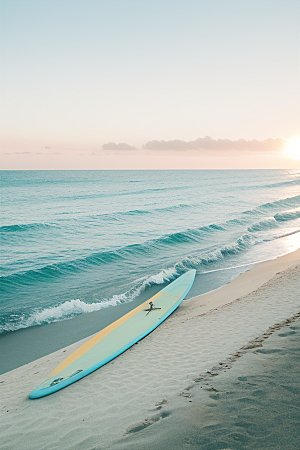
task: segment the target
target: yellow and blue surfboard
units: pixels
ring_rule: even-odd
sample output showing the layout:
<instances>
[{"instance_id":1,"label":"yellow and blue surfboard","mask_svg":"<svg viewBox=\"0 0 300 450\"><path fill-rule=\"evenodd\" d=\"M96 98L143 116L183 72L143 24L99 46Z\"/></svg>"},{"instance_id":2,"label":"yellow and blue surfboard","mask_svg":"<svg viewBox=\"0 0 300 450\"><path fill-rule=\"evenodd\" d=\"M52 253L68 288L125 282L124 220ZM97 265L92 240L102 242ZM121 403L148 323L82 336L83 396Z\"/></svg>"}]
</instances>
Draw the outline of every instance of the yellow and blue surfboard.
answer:
<instances>
[{"instance_id":1,"label":"yellow and blue surfboard","mask_svg":"<svg viewBox=\"0 0 300 450\"><path fill-rule=\"evenodd\" d=\"M100 331L68 357L51 372L43 383L33 390L29 397L34 399L46 396L55 392L79 380L107 363L122 353L151 332L158 326L177 308L189 291L194 281L196 270L191 270L177 279L151 298L104 329Z\"/></svg>"}]
</instances>

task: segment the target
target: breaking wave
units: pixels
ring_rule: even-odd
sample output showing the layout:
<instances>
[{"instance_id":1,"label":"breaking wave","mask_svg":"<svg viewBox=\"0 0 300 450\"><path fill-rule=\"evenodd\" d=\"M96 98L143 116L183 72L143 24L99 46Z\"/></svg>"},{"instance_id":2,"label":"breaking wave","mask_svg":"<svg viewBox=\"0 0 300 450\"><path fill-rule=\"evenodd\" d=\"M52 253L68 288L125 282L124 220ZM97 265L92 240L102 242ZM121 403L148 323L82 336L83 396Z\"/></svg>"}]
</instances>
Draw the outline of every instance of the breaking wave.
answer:
<instances>
[{"instance_id":1,"label":"breaking wave","mask_svg":"<svg viewBox=\"0 0 300 450\"><path fill-rule=\"evenodd\" d=\"M250 235L246 234L241 236L238 240L228 245L226 245L209 252L202 252L186 257L171 267L163 269L159 273L137 280L135 286L126 292L98 302L90 303L83 302L79 299L74 299L49 308L39 309L35 309L29 316L25 317L23 313L19 314L15 313L6 318L0 328L0 333L10 331L14 331L18 329L60 321L85 313L93 312L105 308L132 301L148 288L154 285L161 285L174 280L188 270L206 267L211 263L241 252L254 243L253 239Z\"/></svg>"}]
</instances>

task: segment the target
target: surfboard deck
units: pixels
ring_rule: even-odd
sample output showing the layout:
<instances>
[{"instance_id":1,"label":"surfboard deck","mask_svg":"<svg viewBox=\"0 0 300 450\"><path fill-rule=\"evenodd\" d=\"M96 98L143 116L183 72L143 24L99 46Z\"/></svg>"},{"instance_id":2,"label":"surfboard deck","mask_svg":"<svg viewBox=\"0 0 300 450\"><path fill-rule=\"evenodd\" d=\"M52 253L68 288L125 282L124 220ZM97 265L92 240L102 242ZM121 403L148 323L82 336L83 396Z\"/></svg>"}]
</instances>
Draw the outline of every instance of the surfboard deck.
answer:
<instances>
[{"instance_id":1,"label":"surfboard deck","mask_svg":"<svg viewBox=\"0 0 300 450\"><path fill-rule=\"evenodd\" d=\"M180 304L189 291L194 281L196 270L191 270L178 278L148 300L96 334L89 340L71 354L49 374L47 378L35 389L31 393L29 397L35 399L49 395L79 380L112 360L150 333L166 319Z\"/></svg>"}]
</instances>

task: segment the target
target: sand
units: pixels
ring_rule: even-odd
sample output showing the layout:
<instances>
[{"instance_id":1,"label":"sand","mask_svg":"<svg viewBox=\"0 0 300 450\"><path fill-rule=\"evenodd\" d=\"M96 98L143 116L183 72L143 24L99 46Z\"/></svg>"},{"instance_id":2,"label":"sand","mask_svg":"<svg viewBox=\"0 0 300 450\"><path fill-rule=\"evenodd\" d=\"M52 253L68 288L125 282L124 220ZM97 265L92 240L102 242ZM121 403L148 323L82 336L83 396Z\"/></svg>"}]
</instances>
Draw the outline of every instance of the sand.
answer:
<instances>
[{"instance_id":1,"label":"sand","mask_svg":"<svg viewBox=\"0 0 300 450\"><path fill-rule=\"evenodd\" d=\"M277 323L282 323L299 312L300 272L300 250L257 266L240 276L229 284L209 293L184 301L178 310L154 332L116 359L82 380L53 395L37 400L29 400L28 395L47 375L54 367L87 339L0 376L0 398L1 404L0 435L1 449L49 449L124 449L146 429L151 440L151 429L155 435L155 427L168 419L178 404L192 401L189 392L202 375L221 362L232 361L243 353L242 349Z\"/></svg>"}]
</instances>

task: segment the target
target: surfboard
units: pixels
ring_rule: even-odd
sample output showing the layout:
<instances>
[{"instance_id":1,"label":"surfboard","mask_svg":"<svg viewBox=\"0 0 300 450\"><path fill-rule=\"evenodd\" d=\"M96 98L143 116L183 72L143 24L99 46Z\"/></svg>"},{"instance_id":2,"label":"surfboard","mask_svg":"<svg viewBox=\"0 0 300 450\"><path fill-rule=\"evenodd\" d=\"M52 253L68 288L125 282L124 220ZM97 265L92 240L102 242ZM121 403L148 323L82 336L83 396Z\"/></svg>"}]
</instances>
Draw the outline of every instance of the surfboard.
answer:
<instances>
[{"instance_id":1,"label":"surfboard","mask_svg":"<svg viewBox=\"0 0 300 450\"><path fill-rule=\"evenodd\" d=\"M189 291L194 281L196 270L190 270L171 283L151 298L93 336L85 343L70 355L52 371L44 381L35 389L31 393L29 397L35 399L49 395L77 381L111 361L136 343L150 333L164 321L180 304Z\"/></svg>"}]
</instances>

